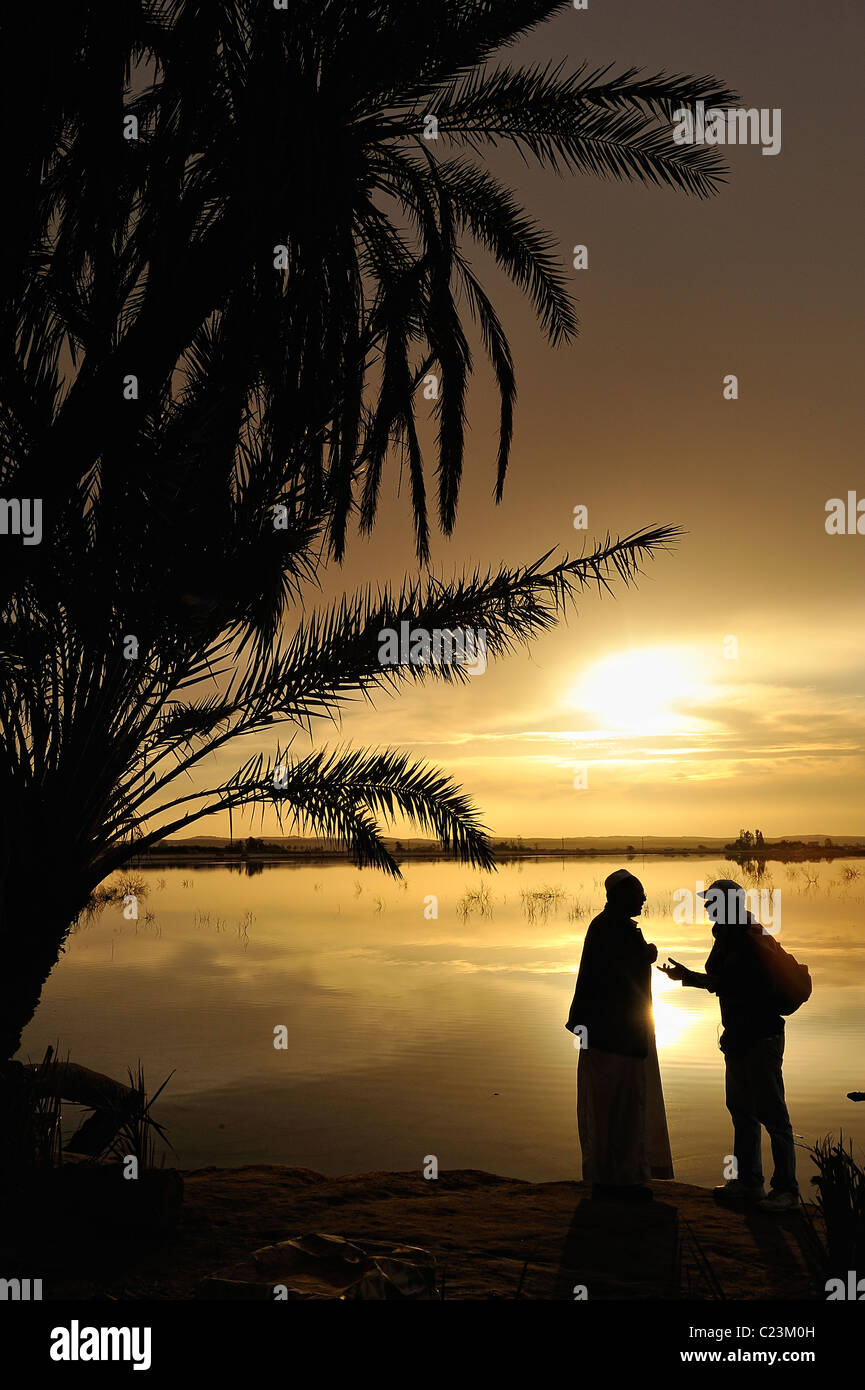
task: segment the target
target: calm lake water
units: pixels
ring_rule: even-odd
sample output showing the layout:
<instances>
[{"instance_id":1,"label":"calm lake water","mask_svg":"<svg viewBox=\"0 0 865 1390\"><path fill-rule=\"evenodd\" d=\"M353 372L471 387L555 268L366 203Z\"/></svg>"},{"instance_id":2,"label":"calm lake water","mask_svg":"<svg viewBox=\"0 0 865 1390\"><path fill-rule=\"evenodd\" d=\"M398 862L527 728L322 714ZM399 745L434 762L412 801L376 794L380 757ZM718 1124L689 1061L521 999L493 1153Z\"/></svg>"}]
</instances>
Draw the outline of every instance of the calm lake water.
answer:
<instances>
[{"instance_id":1,"label":"calm lake water","mask_svg":"<svg viewBox=\"0 0 865 1390\"><path fill-rule=\"evenodd\" d=\"M167 1127L181 1167L267 1162L305 1166L330 1174L419 1168L431 1153L443 1168L472 1167L534 1180L579 1178L575 1107L576 1050L564 1027L586 926L603 905L603 880L623 859L521 861L484 876L444 861L408 863L402 884L342 863L269 868L251 877L223 868L152 869L135 874L145 886L136 923L113 906L75 931L24 1037L23 1051L36 1061L50 1042L82 1064L121 1078L141 1058L150 1088L176 1072L153 1112ZM786 1085L794 1130L804 1143L843 1130L861 1154L865 1144L865 1105L846 1100L846 1092L865 1088L865 860L769 867L760 885L781 894L781 942L810 967L813 998L787 1022ZM654 971L655 1023L677 1179L707 1185L719 1182L732 1135L724 1099L717 1000L701 991L685 990ZM674 893L723 875L718 858L633 861L649 896L640 927L660 951L701 970L711 945L710 925L674 922ZM286 1029L287 1048L274 1049L274 1029ZM803 1154L800 1180L815 1171Z\"/></svg>"}]
</instances>

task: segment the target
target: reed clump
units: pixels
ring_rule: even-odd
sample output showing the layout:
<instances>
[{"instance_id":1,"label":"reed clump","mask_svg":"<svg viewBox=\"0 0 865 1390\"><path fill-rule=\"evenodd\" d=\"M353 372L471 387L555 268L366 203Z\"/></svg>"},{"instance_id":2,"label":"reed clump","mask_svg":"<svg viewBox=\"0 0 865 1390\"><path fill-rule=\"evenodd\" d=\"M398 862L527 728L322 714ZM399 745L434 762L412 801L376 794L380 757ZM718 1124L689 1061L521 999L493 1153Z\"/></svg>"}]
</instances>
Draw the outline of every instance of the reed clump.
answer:
<instances>
[{"instance_id":1,"label":"reed clump","mask_svg":"<svg viewBox=\"0 0 865 1390\"><path fill-rule=\"evenodd\" d=\"M846 1277L847 1271L865 1271L865 1171L854 1156L852 1143L845 1147L842 1133L837 1141L831 1134L814 1144L808 1152L819 1173L810 1179L816 1190L816 1201L825 1231L827 1277Z\"/></svg>"}]
</instances>

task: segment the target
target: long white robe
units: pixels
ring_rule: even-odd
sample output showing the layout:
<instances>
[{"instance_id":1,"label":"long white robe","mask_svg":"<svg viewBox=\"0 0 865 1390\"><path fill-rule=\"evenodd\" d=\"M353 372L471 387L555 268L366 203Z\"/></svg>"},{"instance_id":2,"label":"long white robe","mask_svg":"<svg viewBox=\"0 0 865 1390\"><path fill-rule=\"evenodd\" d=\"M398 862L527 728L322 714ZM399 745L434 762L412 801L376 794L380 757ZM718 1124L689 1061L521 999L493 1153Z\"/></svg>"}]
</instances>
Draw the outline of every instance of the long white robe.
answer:
<instances>
[{"instance_id":1,"label":"long white robe","mask_svg":"<svg viewBox=\"0 0 865 1390\"><path fill-rule=\"evenodd\" d=\"M577 1116L582 1158L583 1181L613 1186L626 1186L647 1183L651 1178L670 1179L674 1174L654 1031L653 1026L650 1030L648 1055L645 1059L623 1056L590 1047L580 1050L577 1071Z\"/></svg>"}]
</instances>

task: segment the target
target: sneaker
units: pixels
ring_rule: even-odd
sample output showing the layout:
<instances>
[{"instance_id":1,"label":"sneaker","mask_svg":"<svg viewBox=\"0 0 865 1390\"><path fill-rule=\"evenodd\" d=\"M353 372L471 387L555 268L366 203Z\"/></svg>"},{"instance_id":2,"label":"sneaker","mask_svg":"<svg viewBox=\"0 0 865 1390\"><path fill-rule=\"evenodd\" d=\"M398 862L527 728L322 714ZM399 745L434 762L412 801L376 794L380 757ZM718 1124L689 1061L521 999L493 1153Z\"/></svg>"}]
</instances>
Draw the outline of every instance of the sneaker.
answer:
<instances>
[{"instance_id":1,"label":"sneaker","mask_svg":"<svg viewBox=\"0 0 865 1390\"><path fill-rule=\"evenodd\" d=\"M767 1212L780 1213L799 1209L800 1201L799 1191L773 1191L769 1196L758 1202L759 1209Z\"/></svg>"},{"instance_id":2,"label":"sneaker","mask_svg":"<svg viewBox=\"0 0 865 1390\"><path fill-rule=\"evenodd\" d=\"M735 1179L713 1189L713 1196L715 1200L723 1204L759 1203L766 1196L764 1184L753 1185L745 1184L741 1180Z\"/></svg>"}]
</instances>

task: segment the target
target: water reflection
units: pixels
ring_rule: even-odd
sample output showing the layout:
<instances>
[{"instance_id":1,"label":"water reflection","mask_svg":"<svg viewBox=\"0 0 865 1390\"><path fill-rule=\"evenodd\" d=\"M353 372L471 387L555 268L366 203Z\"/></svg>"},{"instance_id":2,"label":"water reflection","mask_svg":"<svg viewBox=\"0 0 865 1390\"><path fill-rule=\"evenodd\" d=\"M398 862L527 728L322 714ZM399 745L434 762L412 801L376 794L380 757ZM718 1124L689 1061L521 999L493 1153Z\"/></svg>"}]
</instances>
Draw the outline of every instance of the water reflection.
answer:
<instances>
[{"instance_id":1,"label":"water reflection","mask_svg":"<svg viewBox=\"0 0 865 1390\"><path fill-rule=\"evenodd\" d=\"M332 1173L388 1168L414 1169L432 1152L443 1167L474 1167L541 1180L573 1177L579 1172L574 1109L575 1050L564 1028L585 928L603 903L603 880L622 860L540 860L505 864L490 878L438 860L408 863L403 884L340 863L261 868L252 864L135 871L141 894L138 920L124 919L122 901L109 895L100 912L82 920L48 985L42 1007L24 1037L24 1051L35 1060L51 1042L83 1064L120 1077L140 1058L154 1083L177 1068L159 1107L183 1166L271 1162L299 1164ZM811 1000L788 1023L785 1075L794 1130L809 1141L840 1128L861 1147L865 1142L865 1107L846 1101L846 1091L865 1088L865 955L861 861L729 866L712 859L649 859L638 870L649 897L640 927L660 952L701 970L712 942L709 924L675 921L684 891L729 875L781 894L784 944L810 967L815 989ZM731 1135L724 1103L717 1000L675 986L654 972L656 1027L677 1177L708 1185L719 1182ZM274 1030L285 1026L286 1048L274 1048Z\"/></svg>"}]
</instances>

